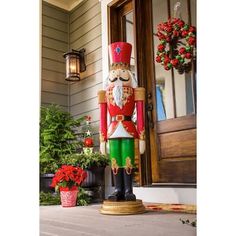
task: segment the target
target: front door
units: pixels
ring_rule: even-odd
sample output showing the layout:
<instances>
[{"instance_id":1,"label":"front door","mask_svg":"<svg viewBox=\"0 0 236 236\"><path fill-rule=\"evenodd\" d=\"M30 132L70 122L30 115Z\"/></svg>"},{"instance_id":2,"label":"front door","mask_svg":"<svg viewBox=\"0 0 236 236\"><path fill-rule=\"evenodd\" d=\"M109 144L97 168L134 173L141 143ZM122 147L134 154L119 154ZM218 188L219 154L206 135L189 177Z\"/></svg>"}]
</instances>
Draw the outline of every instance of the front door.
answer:
<instances>
[{"instance_id":1,"label":"front door","mask_svg":"<svg viewBox=\"0 0 236 236\"><path fill-rule=\"evenodd\" d=\"M192 70L188 73L183 73L174 69L168 71L160 64L154 62L154 69L155 73L153 78L147 82L151 84L152 90L147 91L152 95L149 100L149 109L151 110L154 121L158 150L157 165L158 171L153 170L152 176L155 182L174 183L196 183L196 85L195 79L196 69L194 60L192 66ZM196 2L186 0L179 1L157 0L152 0L152 7L153 35L153 44L154 58L157 46L160 42L154 34L156 33L156 26L161 22L167 21L168 17L173 17L175 4L180 1L180 17L187 23L195 26L196 22L195 16L196 6ZM156 158L152 156L152 163L156 163Z\"/></svg>"},{"instance_id":2,"label":"front door","mask_svg":"<svg viewBox=\"0 0 236 236\"><path fill-rule=\"evenodd\" d=\"M120 40L130 42L133 46L133 51L131 64L138 80L139 86L144 86L146 89L146 124L147 150L144 156L140 158L140 163L139 174L140 178L139 183L142 185L159 184L163 183L168 184L183 184L196 182L196 81L196 68L193 60L191 72L181 74L173 69L166 71L163 66L155 62L156 49L159 42L157 37L155 36L157 24L161 22L167 21L169 17L173 17L175 4L178 0L130 0L116 1L110 7L110 42L118 41ZM196 2L193 0L181 0L180 16L187 24L196 25Z\"/></svg>"}]
</instances>

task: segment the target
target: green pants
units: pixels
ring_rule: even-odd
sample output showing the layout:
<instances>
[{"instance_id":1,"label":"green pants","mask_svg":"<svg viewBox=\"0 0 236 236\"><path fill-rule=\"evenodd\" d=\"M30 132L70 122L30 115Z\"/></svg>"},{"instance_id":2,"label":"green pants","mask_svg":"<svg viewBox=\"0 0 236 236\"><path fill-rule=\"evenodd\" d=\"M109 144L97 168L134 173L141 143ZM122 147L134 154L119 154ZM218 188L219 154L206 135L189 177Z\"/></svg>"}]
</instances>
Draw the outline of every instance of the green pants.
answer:
<instances>
[{"instance_id":1,"label":"green pants","mask_svg":"<svg viewBox=\"0 0 236 236\"><path fill-rule=\"evenodd\" d=\"M134 139L132 138L121 138L117 139L110 139L109 141L110 155L111 163L111 167L113 171L114 174L116 174L119 168L125 168L127 172L127 173L131 173L132 169L134 166Z\"/></svg>"}]
</instances>

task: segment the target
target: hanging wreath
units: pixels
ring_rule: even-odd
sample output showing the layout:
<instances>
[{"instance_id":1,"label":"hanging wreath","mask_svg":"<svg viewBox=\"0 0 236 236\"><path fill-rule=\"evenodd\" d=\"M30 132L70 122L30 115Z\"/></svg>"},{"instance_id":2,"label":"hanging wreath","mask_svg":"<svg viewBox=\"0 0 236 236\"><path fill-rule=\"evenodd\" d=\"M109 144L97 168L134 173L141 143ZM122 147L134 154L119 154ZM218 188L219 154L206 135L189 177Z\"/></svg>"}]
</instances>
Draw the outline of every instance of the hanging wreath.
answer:
<instances>
[{"instance_id":1,"label":"hanging wreath","mask_svg":"<svg viewBox=\"0 0 236 236\"><path fill-rule=\"evenodd\" d=\"M160 39L160 43L157 47L156 62L160 63L164 66L165 70L170 70L173 66L173 68L177 69L180 74L187 72L191 70L191 64L192 58L193 60L195 56L196 44L196 28L187 24L182 20L178 18L174 18L167 21L168 22L160 23L157 27L157 32L156 36Z\"/></svg>"}]
</instances>

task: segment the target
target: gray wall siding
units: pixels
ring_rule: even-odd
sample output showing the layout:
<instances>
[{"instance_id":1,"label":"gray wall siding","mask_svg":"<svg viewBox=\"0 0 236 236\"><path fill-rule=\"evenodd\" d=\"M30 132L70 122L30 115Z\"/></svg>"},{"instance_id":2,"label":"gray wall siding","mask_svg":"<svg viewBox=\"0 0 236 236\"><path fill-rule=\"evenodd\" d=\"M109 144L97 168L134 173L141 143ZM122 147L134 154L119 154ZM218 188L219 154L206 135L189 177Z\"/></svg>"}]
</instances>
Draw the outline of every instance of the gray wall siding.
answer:
<instances>
[{"instance_id":1,"label":"gray wall siding","mask_svg":"<svg viewBox=\"0 0 236 236\"><path fill-rule=\"evenodd\" d=\"M44 104L54 103L63 106L65 110L69 110L68 84L65 80L65 61L62 55L68 50L69 40L69 13L59 8L53 6L47 3L43 2L42 7L42 67L41 90L41 103Z\"/></svg>"},{"instance_id":2,"label":"gray wall siding","mask_svg":"<svg viewBox=\"0 0 236 236\"><path fill-rule=\"evenodd\" d=\"M92 117L92 124L94 128L95 140L95 145L98 146L98 134L99 112L97 98L97 91L102 89L102 59L101 14L101 3L97 0L85 0L70 12L68 12L44 2L42 8L42 67L41 104L55 103L61 105L75 117L79 117L89 115ZM81 81L76 83L68 83L65 79L65 60L61 55L70 49L81 49L86 48L85 59L87 67L86 71L81 74Z\"/></svg>"},{"instance_id":3,"label":"gray wall siding","mask_svg":"<svg viewBox=\"0 0 236 236\"><path fill-rule=\"evenodd\" d=\"M71 12L69 21L70 23L69 36L70 48L76 49L80 49L84 47L86 49L86 53L85 59L87 67L86 71L81 74L81 81L77 83L72 83L69 85L70 105L70 111L72 115L76 117L80 117L86 115L90 115L92 118L92 125L94 126L95 136L95 145L98 146L98 133L99 113L97 97L97 91L102 89L102 56L101 25L101 3L97 0L87 0L82 3Z\"/></svg>"}]
</instances>

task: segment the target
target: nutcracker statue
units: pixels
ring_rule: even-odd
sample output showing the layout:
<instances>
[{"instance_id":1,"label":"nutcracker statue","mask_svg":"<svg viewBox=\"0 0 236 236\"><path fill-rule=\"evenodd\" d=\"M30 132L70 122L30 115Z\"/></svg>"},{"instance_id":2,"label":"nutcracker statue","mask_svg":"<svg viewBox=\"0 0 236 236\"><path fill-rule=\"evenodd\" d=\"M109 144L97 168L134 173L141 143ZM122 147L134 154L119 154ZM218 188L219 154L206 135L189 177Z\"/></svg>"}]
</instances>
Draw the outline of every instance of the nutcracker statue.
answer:
<instances>
[{"instance_id":1,"label":"nutcracker statue","mask_svg":"<svg viewBox=\"0 0 236 236\"><path fill-rule=\"evenodd\" d=\"M130 69L130 62L132 46L131 44L124 42L114 42L109 47L110 62L111 62L109 75L105 84L105 90L100 90L98 93L98 98L100 109L100 150L104 155L106 152L106 146L108 142L111 164L111 168L113 173L115 189L113 193L107 197L109 202L130 201L136 201L136 197L133 193L132 186L132 176L134 165L135 149L134 144L135 144L134 140L139 138L139 150L142 155L145 150L145 136L144 113L145 89L137 86L136 81ZM132 116L136 107L137 118L136 125L132 120Z\"/></svg>"}]
</instances>

